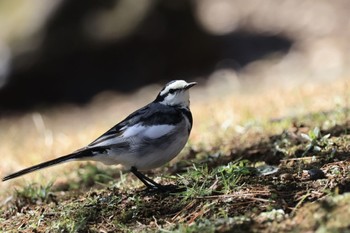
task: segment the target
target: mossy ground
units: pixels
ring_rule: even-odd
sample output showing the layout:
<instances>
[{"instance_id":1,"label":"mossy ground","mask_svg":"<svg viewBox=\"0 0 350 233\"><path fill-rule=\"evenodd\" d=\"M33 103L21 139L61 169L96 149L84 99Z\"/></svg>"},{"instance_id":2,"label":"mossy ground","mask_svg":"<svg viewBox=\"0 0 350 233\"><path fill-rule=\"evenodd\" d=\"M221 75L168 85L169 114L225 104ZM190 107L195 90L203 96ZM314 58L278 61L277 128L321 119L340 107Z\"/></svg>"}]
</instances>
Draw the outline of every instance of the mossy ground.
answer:
<instances>
[{"instance_id":1,"label":"mossy ground","mask_svg":"<svg viewBox=\"0 0 350 233\"><path fill-rule=\"evenodd\" d=\"M198 91L192 99L195 124L190 141L182 154L168 165L147 173L162 184L175 184L185 189L180 193L163 193L145 192L141 184L132 175L115 168L93 163L75 163L47 169L17 180L2 184L0 219L1 231L6 232L194 232L310 232L320 231L343 232L349 231L350 223L343 218L350 208L349 196L345 193L350 192L350 112L349 108L350 94L349 81L343 79L326 84L309 84L289 89L277 88L259 93L227 95L215 98L205 96L204 91ZM111 122L117 108L130 110L139 104L126 104L126 100L114 96L114 101L118 101L119 106L111 108L101 100L94 100L90 106L77 109L70 106L22 116L14 116L1 120L0 124L6 130L0 136L6 142L0 153L8 152L3 161L1 176L17 169L16 163L26 166L48 158L40 157L36 154L63 154L84 145ZM279 169L268 174L259 172L262 168ZM101 121L101 111L107 112ZM102 122L94 126L93 122ZM138 93L132 98L138 98Z\"/></svg>"}]
</instances>

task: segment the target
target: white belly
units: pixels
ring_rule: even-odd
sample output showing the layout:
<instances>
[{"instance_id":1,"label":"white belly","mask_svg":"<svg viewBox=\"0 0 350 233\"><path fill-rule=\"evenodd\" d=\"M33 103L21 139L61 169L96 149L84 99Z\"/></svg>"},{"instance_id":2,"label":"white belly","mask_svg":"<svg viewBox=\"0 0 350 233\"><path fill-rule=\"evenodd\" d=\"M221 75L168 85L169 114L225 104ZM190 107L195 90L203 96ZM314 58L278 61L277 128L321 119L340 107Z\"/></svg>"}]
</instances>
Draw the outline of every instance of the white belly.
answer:
<instances>
[{"instance_id":1,"label":"white belly","mask_svg":"<svg viewBox=\"0 0 350 233\"><path fill-rule=\"evenodd\" d=\"M156 168L161 166L165 164L170 161L178 155L184 147L185 146L188 139L188 135L187 137L183 137L180 139L175 140L171 143L169 145L166 149L160 148L154 150L154 152L144 156L141 155L142 159L141 158L136 161L132 166L134 166L139 170L147 170Z\"/></svg>"},{"instance_id":2,"label":"white belly","mask_svg":"<svg viewBox=\"0 0 350 233\"><path fill-rule=\"evenodd\" d=\"M136 134L131 137L127 140L134 140L129 150L121 150L117 148L112 148L108 150L108 153L104 154L100 154L92 158L93 159L104 163L109 165L114 164L120 164L124 166L128 169L134 167L139 170L147 170L159 167L165 164L177 156L184 147L188 139L189 135L188 128L186 123L184 120L183 124L177 126L175 131L158 138L147 137L147 139Z\"/></svg>"}]
</instances>

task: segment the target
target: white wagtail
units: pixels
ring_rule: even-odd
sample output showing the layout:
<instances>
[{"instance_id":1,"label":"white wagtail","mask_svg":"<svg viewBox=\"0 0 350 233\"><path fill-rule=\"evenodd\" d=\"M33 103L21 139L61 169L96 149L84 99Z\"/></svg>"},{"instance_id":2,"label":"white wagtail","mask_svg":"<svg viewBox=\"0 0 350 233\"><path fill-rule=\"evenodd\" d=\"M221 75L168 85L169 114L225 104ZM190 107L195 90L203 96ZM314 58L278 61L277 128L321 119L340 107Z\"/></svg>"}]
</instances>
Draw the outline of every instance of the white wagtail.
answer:
<instances>
[{"instance_id":1,"label":"white wagtail","mask_svg":"<svg viewBox=\"0 0 350 233\"><path fill-rule=\"evenodd\" d=\"M87 146L72 153L19 171L3 178L2 181L4 181L18 177L31 172L64 162L80 160L88 160L99 161L107 165L120 164L128 169L149 188L164 191L166 187L157 183L139 172L139 170L147 170L159 167L173 159L183 148L188 140L192 125L192 115L189 108L189 89L197 83L194 82L188 83L182 80L176 80L168 83L160 92L154 101L131 114L122 121L109 130Z\"/></svg>"}]
</instances>

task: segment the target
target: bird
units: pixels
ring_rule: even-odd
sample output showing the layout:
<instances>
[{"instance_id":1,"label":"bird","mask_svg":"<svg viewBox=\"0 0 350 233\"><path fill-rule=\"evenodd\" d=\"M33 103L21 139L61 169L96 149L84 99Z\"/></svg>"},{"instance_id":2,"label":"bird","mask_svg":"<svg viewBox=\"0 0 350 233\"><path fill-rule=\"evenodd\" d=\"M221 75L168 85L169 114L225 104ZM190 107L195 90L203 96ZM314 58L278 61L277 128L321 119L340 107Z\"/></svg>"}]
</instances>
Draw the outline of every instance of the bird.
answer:
<instances>
[{"instance_id":1,"label":"bird","mask_svg":"<svg viewBox=\"0 0 350 233\"><path fill-rule=\"evenodd\" d=\"M63 163L73 161L96 161L101 162L107 165L115 165L120 164L135 175L146 187L146 189L163 191L167 191L168 186L159 184L139 171L150 170L162 166L177 156L184 147L188 140L193 124L193 120L190 108L190 104L189 89L198 83L194 82L187 82L183 80L173 80L166 84L158 94L154 101L128 115L125 119L121 121L88 145L69 154L21 170L2 178L3 182L44 168Z\"/></svg>"}]
</instances>

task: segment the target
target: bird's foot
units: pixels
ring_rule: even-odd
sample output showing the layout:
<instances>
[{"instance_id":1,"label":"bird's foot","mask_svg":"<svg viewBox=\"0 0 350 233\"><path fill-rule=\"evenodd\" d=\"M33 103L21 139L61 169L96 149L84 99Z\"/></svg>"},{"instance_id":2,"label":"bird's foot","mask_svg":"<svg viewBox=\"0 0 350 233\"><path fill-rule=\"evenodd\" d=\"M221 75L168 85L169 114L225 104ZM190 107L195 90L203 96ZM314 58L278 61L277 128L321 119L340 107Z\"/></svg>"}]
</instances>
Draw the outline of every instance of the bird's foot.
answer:
<instances>
[{"instance_id":1,"label":"bird's foot","mask_svg":"<svg viewBox=\"0 0 350 233\"><path fill-rule=\"evenodd\" d=\"M175 185L169 184L171 185L162 185L158 184L157 186L149 186L145 189L142 191L149 194L162 193L176 193L181 192L186 190L187 189L183 187L179 187Z\"/></svg>"}]
</instances>

